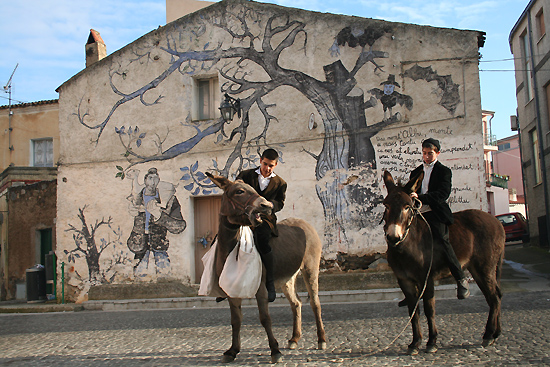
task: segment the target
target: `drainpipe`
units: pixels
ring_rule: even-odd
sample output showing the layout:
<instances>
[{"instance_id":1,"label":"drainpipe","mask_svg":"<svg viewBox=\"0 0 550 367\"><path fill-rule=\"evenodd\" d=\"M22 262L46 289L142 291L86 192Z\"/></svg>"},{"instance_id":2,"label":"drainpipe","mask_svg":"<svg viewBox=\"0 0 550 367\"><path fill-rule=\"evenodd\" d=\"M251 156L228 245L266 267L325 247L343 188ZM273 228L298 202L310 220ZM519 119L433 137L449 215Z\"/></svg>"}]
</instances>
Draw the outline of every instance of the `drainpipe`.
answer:
<instances>
[{"instance_id":1,"label":"drainpipe","mask_svg":"<svg viewBox=\"0 0 550 367\"><path fill-rule=\"evenodd\" d=\"M525 217L529 223L529 207L526 198L527 194L526 193L525 178L524 180L525 175L525 171L523 165L523 157L522 140L521 127L519 121L517 109L516 110L516 115L510 116L514 121L514 125L518 128L516 130L512 129L513 131L517 131L518 135L518 142L519 146L518 147L520 158L520 163L522 182L523 193L525 210Z\"/></svg>"},{"instance_id":2,"label":"drainpipe","mask_svg":"<svg viewBox=\"0 0 550 367\"><path fill-rule=\"evenodd\" d=\"M536 74L537 72L534 57L534 52L532 34L532 30L531 11L529 10L527 14L528 26L528 35L531 61L533 85L535 93L534 97L535 99L536 119L537 133L539 144L539 151L541 166L545 208L546 230L547 237L546 240L546 245L550 247L550 218L548 194L548 189L545 160L544 151L543 137L541 125L540 103L539 101L538 88ZM540 228L539 230L539 239L540 237Z\"/></svg>"}]
</instances>

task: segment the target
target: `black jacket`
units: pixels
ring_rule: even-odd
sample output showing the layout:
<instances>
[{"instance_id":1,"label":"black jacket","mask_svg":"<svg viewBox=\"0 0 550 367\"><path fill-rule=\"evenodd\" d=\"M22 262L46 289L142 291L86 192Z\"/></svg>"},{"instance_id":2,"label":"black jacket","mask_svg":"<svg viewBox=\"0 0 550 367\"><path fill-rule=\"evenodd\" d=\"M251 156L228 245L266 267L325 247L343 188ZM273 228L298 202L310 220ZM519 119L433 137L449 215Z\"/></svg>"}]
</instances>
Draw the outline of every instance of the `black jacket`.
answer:
<instances>
[{"instance_id":1,"label":"black jacket","mask_svg":"<svg viewBox=\"0 0 550 367\"><path fill-rule=\"evenodd\" d=\"M439 221L448 225L453 223L453 216L450 208L447 202L451 192L452 182L452 171L447 167L438 161L437 161L433 168L428 186L428 190L426 194L420 194L421 190L421 184L417 191L419 198L423 205L429 205L436 217ZM418 176L423 170L423 165L421 165L411 172L410 177L411 178Z\"/></svg>"},{"instance_id":2,"label":"black jacket","mask_svg":"<svg viewBox=\"0 0 550 367\"><path fill-rule=\"evenodd\" d=\"M255 172L258 168L246 170L241 172L237 177L254 188L257 193L273 204L273 211L271 215L263 216L261 217L268 222L274 235L277 236L278 232L276 226L277 218L275 213L279 211L284 207L284 203L286 196L287 183L279 176L277 175L271 178L269 183L265 190L261 192L258 179L258 173Z\"/></svg>"}]
</instances>

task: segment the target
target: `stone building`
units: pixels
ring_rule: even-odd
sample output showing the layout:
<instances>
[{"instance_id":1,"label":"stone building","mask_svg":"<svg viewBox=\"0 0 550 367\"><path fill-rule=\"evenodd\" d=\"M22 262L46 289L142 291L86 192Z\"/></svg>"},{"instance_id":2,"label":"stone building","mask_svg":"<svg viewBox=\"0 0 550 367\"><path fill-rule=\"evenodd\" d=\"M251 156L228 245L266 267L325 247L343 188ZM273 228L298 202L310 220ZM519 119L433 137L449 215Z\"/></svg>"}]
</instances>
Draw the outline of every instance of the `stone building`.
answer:
<instances>
[{"instance_id":1,"label":"stone building","mask_svg":"<svg viewBox=\"0 0 550 367\"><path fill-rule=\"evenodd\" d=\"M58 100L49 100L0 106L0 259L0 300L19 298L25 299L25 270L36 264L44 264L44 255L55 248L56 188L56 165L59 154Z\"/></svg>"},{"instance_id":2,"label":"stone building","mask_svg":"<svg viewBox=\"0 0 550 367\"><path fill-rule=\"evenodd\" d=\"M68 282L73 300L84 301L91 286L110 284L136 284L170 282L197 283L200 279L201 257L215 236L220 193L204 175L209 172L234 178L239 171L258 165L260 153L268 146L279 151L281 157L276 172L289 183L285 207L277 217L301 217L313 224L323 240L325 266L336 266L350 256L364 258L364 268L386 249L380 223L384 191L381 175L385 169L402 180L421 162L421 141L427 137L439 138L443 147L440 159L454 170L453 189L450 201L453 210L472 208L487 210L484 170L478 63L478 51L484 41L484 32L429 27L315 12L241 0L224 0L185 16L151 32L83 70L58 88L61 144L58 186L57 235L58 257L71 265ZM176 227L159 229L159 235L136 250L133 238L144 231L143 210L168 214L174 219L183 218ZM145 175L159 175L157 208L140 206ZM241 116L225 122L217 109L226 96L240 100Z\"/></svg>"},{"instance_id":3,"label":"stone building","mask_svg":"<svg viewBox=\"0 0 550 367\"><path fill-rule=\"evenodd\" d=\"M550 41L546 36L546 15L550 13L550 0L531 0L528 4L511 31L509 38L510 47L514 57L515 68L517 107L517 121L512 118L512 130L518 129L521 153L525 194L525 200L529 218L529 228L531 244L548 247L550 243L550 187L547 173L550 166L550 160L548 155L550 144L548 138L550 130L550 63L547 56L550 51Z\"/></svg>"}]
</instances>

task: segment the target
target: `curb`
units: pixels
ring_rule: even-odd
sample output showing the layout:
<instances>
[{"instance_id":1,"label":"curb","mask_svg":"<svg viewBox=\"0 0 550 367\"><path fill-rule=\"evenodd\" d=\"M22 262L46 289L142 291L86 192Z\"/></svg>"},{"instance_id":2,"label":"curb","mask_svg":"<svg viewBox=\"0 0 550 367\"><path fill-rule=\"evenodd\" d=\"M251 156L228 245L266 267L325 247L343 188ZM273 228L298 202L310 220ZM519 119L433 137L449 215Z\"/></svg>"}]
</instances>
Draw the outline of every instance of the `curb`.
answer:
<instances>
[{"instance_id":1,"label":"curb","mask_svg":"<svg viewBox=\"0 0 550 367\"><path fill-rule=\"evenodd\" d=\"M87 301L81 304L83 310L90 311L117 311L140 310L167 309L219 308L226 308L227 305L224 301L217 303L213 297L182 297L179 298L141 299L129 300L101 300ZM403 299L403 294L400 288L393 288L389 289L358 290L350 291L323 291L319 292L320 304L351 302L349 303L368 302L397 301ZM456 285L453 284L449 285L435 286L435 294L437 299L456 298ZM288 304L284 295L279 293L275 301L269 306L287 306ZM255 299L243 299L242 307L256 307L256 303ZM475 283L470 285L471 296L483 295ZM307 292L297 292L304 304L308 297Z\"/></svg>"},{"instance_id":2,"label":"curb","mask_svg":"<svg viewBox=\"0 0 550 367\"><path fill-rule=\"evenodd\" d=\"M120 311L143 310L178 309L211 308L227 308L227 302L216 302L214 297L188 297L120 300L99 300L87 301L80 304L58 304L38 303L32 304L24 303L5 305L0 305L0 313L36 313L59 312L98 311ZM400 288L389 288L387 289L355 290L337 291L319 291L320 304L337 303L360 303L398 301L404 297ZM435 286L435 295L437 299L447 299L456 297L456 285L452 284ZM278 293L275 301L269 307L287 306L288 302L282 293ZM483 295L475 283L470 283L471 296ZM256 299L243 299L242 307L256 307ZM305 304L309 298L307 292L298 292L299 296Z\"/></svg>"}]
</instances>

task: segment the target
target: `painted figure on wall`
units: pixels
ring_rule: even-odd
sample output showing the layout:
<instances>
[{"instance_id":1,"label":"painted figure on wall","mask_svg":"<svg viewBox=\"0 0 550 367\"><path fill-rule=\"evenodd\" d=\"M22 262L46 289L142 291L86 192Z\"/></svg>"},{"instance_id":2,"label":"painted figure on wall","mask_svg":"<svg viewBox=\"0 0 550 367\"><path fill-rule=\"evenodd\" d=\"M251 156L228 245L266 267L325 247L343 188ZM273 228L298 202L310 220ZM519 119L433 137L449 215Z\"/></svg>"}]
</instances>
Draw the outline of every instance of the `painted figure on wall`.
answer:
<instances>
[{"instance_id":1,"label":"painted figure on wall","mask_svg":"<svg viewBox=\"0 0 550 367\"><path fill-rule=\"evenodd\" d=\"M383 90L378 88L374 88L368 91L370 93L376 96L381 102L383 107L384 115L384 120L392 118L392 108L396 106L398 102L401 106L405 105L408 110L412 110L413 104L413 100L410 96L406 95L400 93L395 90L396 87L400 88L401 86L396 82L394 74L389 74L387 81L381 83ZM401 122L401 117L399 113L400 112L396 112L396 120Z\"/></svg>"},{"instance_id":2,"label":"painted figure on wall","mask_svg":"<svg viewBox=\"0 0 550 367\"><path fill-rule=\"evenodd\" d=\"M221 117L197 121L192 120L191 112L178 126L195 131L192 136L182 134L183 140L161 138L146 129L115 127L114 131L120 138L129 166L118 166L116 176L123 179L135 165L168 160L191 152L204 138L233 148L223 164L216 162L211 170L225 177L245 169L254 151L270 148L280 149L267 138L272 124L279 119L271 112L275 105L268 95L280 87L294 88L311 102L308 112L314 110L320 117L325 135L321 151L302 150L315 160L316 191L324 210L326 243L353 242L347 234L378 226L379 217L374 215L382 200L378 179L376 153L371 139L381 131L401 120L400 113L391 110L399 105L410 111L413 107L413 97L395 91L400 85L381 60L390 58L389 52L384 49L397 31L391 23L365 19L344 27L334 36L334 43L327 51L331 58L320 73L324 78L318 78L303 71L285 68L285 57L300 48L308 58L308 24L287 11L271 8L271 13L256 10L265 6L238 2L223 3L210 7L208 12L192 14L165 27L166 38L152 36L132 46L134 56L127 67L114 62L109 74L109 81L114 93L121 97L102 121L92 121L83 96L74 113L81 125L97 131L96 145L119 107L127 103L140 103L147 107L162 103L162 93L152 102L144 98L174 73L192 76L217 73L221 78L220 92L239 98L243 116L253 111L261 113L262 118L251 121L244 117L230 127ZM438 89L447 91L442 99L451 116L461 98L454 92L458 87L449 76L441 76L431 68L425 70L415 66L399 75L401 86L405 77L415 80L437 81ZM122 85L136 79L126 77L138 72L148 61L152 53L162 55L161 60L169 60L164 71L153 80L147 79L126 94L121 93ZM196 163L190 167L182 167L184 188L197 196L201 187L211 190L213 185L205 180ZM379 98L385 115L382 120L372 118L366 112ZM141 143L152 139L156 148L148 152ZM351 69L339 55L356 58ZM372 78L357 77L364 67ZM256 67L266 73L250 73ZM218 42L211 42L214 33ZM365 101L367 89L370 99ZM384 84L384 89L373 88ZM241 60L234 64L228 60ZM166 147L167 142L175 143Z\"/></svg>"},{"instance_id":3,"label":"painted figure on wall","mask_svg":"<svg viewBox=\"0 0 550 367\"><path fill-rule=\"evenodd\" d=\"M180 205L175 195L175 186L168 182L161 181L156 168L150 168L144 177L144 185L139 185L138 180L139 170L131 171L132 180L132 193L126 198L130 201L129 212L134 218L134 223L132 231L127 241L128 248L135 254L134 259L138 261L134 266L134 275L143 276L148 268L150 254L154 257L157 273L165 273L169 271L170 261L167 251L169 247L169 241L166 233L180 234L186 227L186 223L182 216Z\"/></svg>"}]
</instances>

